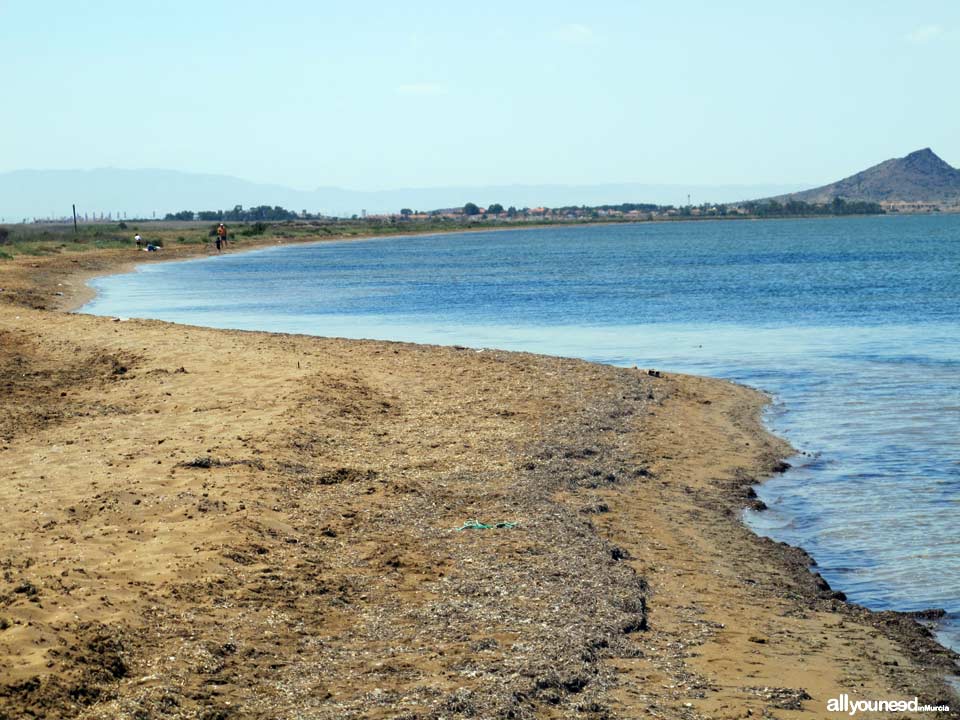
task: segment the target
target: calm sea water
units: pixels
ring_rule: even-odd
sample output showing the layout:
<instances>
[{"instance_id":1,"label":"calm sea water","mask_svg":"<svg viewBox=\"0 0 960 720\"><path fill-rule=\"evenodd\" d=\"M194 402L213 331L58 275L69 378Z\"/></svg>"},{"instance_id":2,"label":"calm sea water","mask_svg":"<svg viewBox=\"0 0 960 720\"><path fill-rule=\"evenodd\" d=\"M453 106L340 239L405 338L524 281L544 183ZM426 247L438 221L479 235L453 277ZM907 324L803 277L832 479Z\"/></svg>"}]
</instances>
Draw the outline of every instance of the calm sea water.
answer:
<instances>
[{"instance_id":1,"label":"calm sea water","mask_svg":"<svg viewBox=\"0 0 960 720\"><path fill-rule=\"evenodd\" d=\"M853 600L878 609L946 608L950 615L939 631L942 642L960 647L960 216L619 225L384 239L287 247L142 267L135 273L93 281L100 294L83 311L98 314L154 318L207 326L516 349L731 378L770 391L777 400L768 415L769 426L811 456L795 458L796 468L758 488L770 510L746 516L755 531L806 548L818 560L820 572Z\"/></svg>"}]
</instances>

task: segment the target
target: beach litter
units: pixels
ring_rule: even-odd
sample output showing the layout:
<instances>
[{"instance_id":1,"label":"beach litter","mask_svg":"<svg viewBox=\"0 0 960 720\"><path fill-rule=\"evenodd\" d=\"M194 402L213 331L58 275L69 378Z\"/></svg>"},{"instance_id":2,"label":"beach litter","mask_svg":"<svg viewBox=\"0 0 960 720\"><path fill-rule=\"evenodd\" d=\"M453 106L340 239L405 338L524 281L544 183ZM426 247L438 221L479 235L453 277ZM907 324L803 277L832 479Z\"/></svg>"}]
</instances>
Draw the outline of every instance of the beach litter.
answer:
<instances>
[{"instance_id":1,"label":"beach litter","mask_svg":"<svg viewBox=\"0 0 960 720\"><path fill-rule=\"evenodd\" d=\"M463 526L455 529L456 531L470 530L501 529L509 529L514 527L519 523L513 522L503 521L491 524L480 523L478 520L473 519L465 522Z\"/></svg>"}]
</instances>

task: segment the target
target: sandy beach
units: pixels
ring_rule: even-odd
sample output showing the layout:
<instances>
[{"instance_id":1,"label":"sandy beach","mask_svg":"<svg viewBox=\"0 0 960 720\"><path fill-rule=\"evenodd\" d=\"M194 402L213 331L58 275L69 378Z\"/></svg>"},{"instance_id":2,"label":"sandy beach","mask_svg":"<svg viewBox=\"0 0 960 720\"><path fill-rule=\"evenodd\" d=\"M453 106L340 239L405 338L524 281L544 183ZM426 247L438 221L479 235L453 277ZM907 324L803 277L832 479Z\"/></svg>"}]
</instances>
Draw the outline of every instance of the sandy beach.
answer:
<instances>
[{"instance_id":1,"label":"sandy beach","mask_svg":"<svg viewBox=\"0 0 960 720\"><path fill-rule=\"evenodd\" d=\"M90 294L84 279L129 268L147 253L112 250L0 260L0 559L0 718L200 718L204 720L288 718L824 718L830 698L919 699L921 704L960 706L944 680L959 660L912 617L853 606L814 573L805 552L752 535L740 521L741 510L755 500L751 486L783 468L791 447L765 431L759 416L768 399L755 390L716 380L516 353L220 330L71 314ZM187 246L164 251L166 259L199 252ZM505 528L461 529L472 520ZM907 713L894 716L932 718L950 713Z\"/></svg>"}]
</instances>

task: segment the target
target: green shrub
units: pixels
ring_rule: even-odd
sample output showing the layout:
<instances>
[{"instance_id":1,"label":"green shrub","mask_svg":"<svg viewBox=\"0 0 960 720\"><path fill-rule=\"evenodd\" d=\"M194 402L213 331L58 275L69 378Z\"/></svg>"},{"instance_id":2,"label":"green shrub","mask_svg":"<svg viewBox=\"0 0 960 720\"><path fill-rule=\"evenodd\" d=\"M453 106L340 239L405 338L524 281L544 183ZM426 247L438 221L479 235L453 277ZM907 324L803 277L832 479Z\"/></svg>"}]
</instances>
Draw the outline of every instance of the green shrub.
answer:
<instances>
[{"instance_id":1,"label":"green shrub","mask_svg":"<svg viewBox=\"0 0 960 720\"><path fill-rule=\"evenodd\" d=\"M266 232L267 226L265 223L258 221L247 227L240 233L245 236L256 236L264 234Z\"/></svg>"}]
</instances>

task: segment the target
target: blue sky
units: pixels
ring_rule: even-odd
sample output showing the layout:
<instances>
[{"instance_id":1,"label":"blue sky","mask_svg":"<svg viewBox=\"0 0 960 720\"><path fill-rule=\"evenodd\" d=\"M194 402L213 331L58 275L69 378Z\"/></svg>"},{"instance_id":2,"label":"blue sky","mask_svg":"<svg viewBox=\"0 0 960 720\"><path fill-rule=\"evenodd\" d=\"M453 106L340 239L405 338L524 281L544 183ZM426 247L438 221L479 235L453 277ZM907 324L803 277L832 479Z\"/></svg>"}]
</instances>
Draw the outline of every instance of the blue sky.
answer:
<instances>
[{"instance_id":1,"label":"blue sky","mask_svg":"<svg viewBox=\"0 0 960 720\"><path fill-rule=\"evenodd\" d=\"M5 107L0 114L0 172L28 168L151 167L224 174L299 187L340 186L358 189L524 183L821 183L928 145L954 166L960 165L960 2L942 1L672 3L635 1L454 3L445 1L373 2L118 1L33 3L0 0L0 74Z\"/></svg>"}]
</instances>

